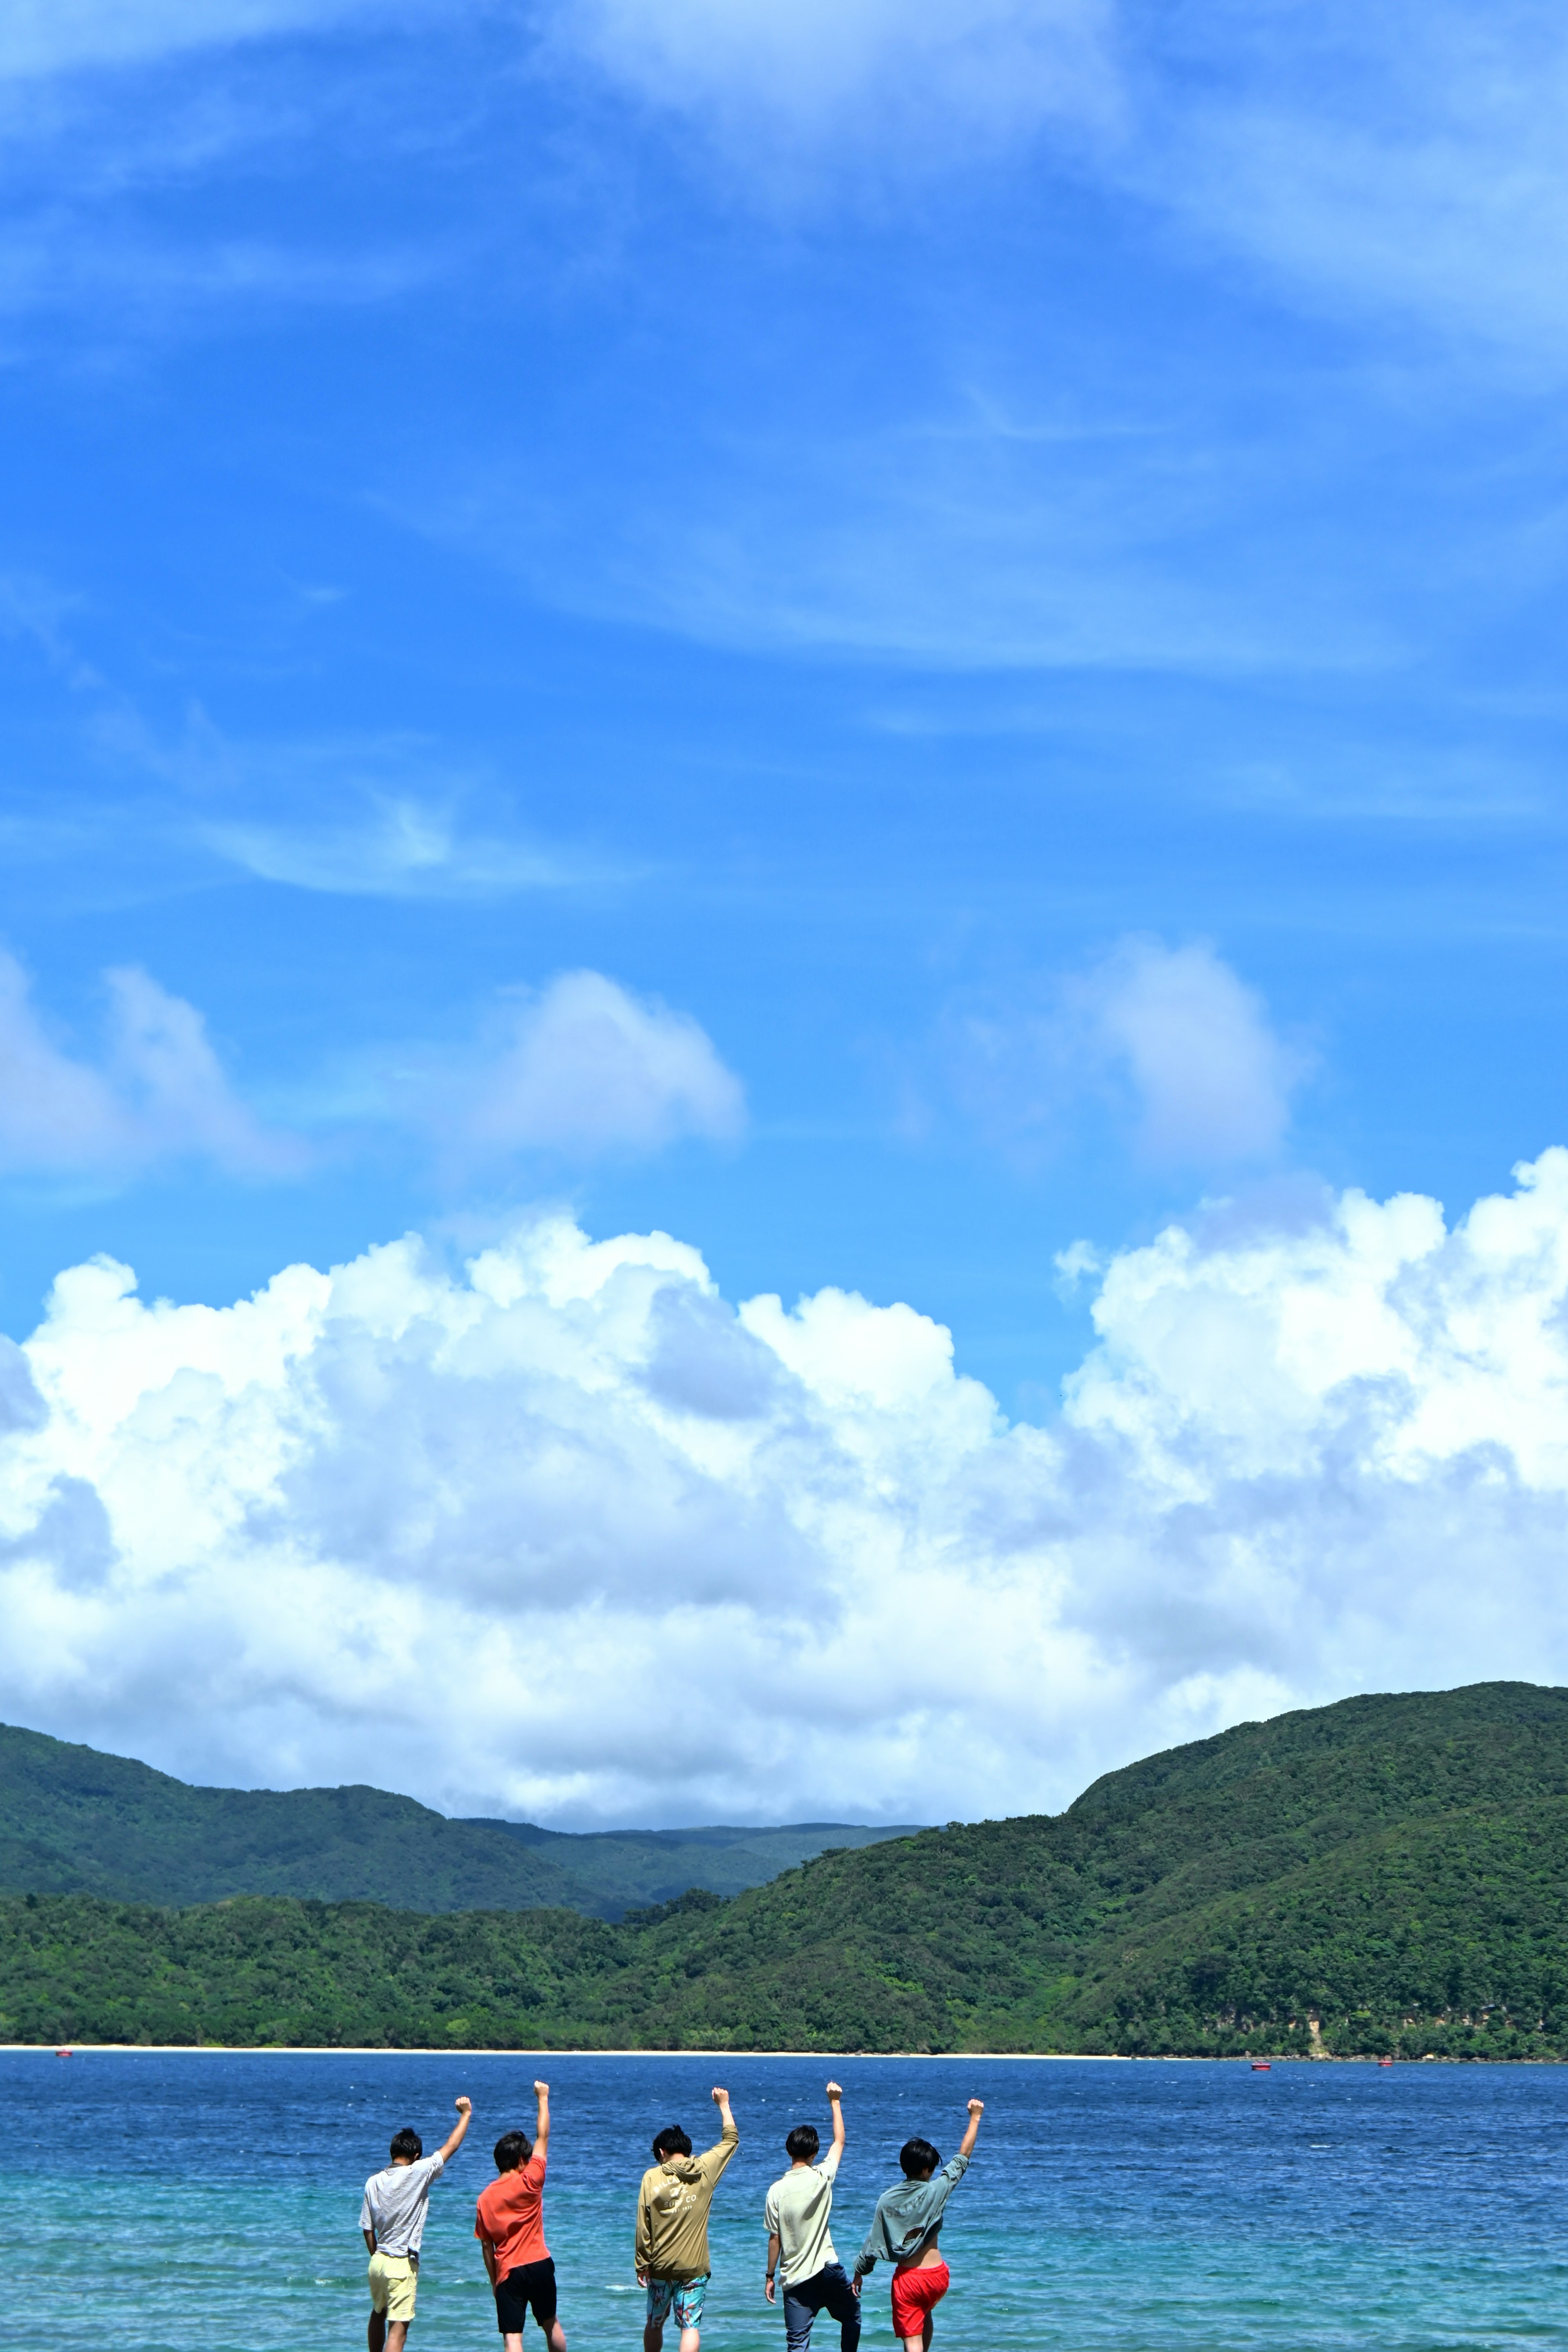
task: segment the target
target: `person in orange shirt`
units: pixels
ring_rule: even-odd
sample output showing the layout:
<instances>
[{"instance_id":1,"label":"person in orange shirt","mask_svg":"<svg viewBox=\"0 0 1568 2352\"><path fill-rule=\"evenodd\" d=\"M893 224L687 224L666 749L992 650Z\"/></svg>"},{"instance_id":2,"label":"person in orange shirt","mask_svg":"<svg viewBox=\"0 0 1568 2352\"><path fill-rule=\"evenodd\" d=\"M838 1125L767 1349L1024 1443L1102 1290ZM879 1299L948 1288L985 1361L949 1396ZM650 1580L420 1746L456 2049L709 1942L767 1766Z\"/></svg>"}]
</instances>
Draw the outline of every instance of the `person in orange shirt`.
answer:
<instances>
[{"instance_id":1,"label":"person in orange shirt","mask_svg":"<svg viewBox=\"0 0 1568 2352\"><path fill-rule=\"evenodd\" d=\"M507 2352L522 2352L524 2329L530 2307L551 2352L566 2352L566 2337L558 2317L555 2271L542 2232L542 2197L550 2129L549 2084L536 2080L536 2132L532 2147L522 2131L509 2131L495 2144L494 2158L499 2177L479 2194L475 2229L496 2301L498 2326Z\"/></svg>"}]
</instances>

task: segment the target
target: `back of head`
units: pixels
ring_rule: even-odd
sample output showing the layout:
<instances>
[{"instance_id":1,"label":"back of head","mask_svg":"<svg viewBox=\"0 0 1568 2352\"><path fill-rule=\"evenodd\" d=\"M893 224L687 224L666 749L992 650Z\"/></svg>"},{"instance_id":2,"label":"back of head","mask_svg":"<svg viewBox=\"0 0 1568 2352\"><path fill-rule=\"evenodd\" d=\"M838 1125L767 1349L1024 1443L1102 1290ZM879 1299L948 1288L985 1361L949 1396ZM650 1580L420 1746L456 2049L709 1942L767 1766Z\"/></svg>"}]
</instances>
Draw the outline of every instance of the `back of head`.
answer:
<instances>
[{"instance_id":1,"label":"back of head","mask_svg":"<svg viewBox=\"0 0 1568 2352\"><path fill-rule=\"evenodd\" d=\"M795 2127L787 2134L784 2145L786 2153L794 2162L812 2163L816 2160L820 2146L819 2136L815 2126L805 2124Z\"/></svg>"},{"instance_id":2,"label":"back of head","mask_svg":"<svg viewBox=\"0 0 1568 2352\"><path fill-rule=\"evenodd\" d=\"M916 2179L933 2174L941 2165L941 2156L937 2148L925 2139L916 2137L907 2141L900 2151L900 2159L901 2168L907 2179Z\"/></svg>"},{"instance_id":3,"label":"back of head","mask_svg":"<svg viewBox=\"0 0 1568 2352\"><path fill-rule=\"evenodd\" d=\"M652 2152L656 2159L662 2162L675 2157L686 2158L691 2155L692 2144L689 2137L678 2126L668 2126L658 2133L652 2143Z\"/></svg>"},{"instance_id":4,"label":"back of head","mask_svg":"<svg viewBox=\"0 0 1568 2352\"><path fill-rule=\"evenodd\" d=\"M423 2149L421 2137L411 2128L405 2128L398 2131L391 2140L389 2153L394 2159L416 2160L422 2157Z\"/></svg>"},{"instance_id":5,"label":"back of head","mask_svg":"<svg viewBox=\"0 0 1568 2352\"><path fill-rule=\"evenodd\" d=\"M494 2146L493 2156L498 2173L504 2173L526 2164L531 2158L532 2145L521 2131L514 2129L502 2135Z\"/></svg>"}]
</instances>

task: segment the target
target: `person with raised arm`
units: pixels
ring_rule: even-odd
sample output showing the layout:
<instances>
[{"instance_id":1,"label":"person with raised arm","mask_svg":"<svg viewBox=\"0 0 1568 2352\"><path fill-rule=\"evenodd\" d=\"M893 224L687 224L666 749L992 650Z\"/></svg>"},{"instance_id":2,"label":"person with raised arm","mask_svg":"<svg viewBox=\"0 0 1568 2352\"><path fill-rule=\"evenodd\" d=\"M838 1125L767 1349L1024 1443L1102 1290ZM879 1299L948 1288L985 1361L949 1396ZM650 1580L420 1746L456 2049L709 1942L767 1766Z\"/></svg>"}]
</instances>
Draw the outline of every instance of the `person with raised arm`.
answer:
<instances>
[{"instance_id":1,"label":"person with raised arm","mask_svg":"<svg viewBox=\"0 0 1568 2352\"><path fill-rule=\"evenodd\" d=\"M839 2325L841 2352L857 2352L861 2325L859 2298L835 2252L829 2228L834 2183L846 2143L841 2086L831 2080L825 2088L832 2116L832 2141L827 2156L818 2162L819 2137L814 2125L797 2125L787 2133L784 2147L791 2160L790 2169L771 2186L763 2208L768 2237L764 2294L770 2305L775 2301L775 2273L783 2285L787 2352L808 2352L814 2318L824 2307Z\"/></svg>"},{"instance_id":2,"label":"person with raised arm","mask_svg":"<svg viewBox=\"0 0 1568 2352\"><path fill-rule=\"evenodd\" d=\"M912 2137L901 2148L900 2159L904 2179L882 2194L855 2269L856 2292L879 2258L893 2263L891 2292L893 2328L905 2352L931 2352L935 2305L948 2290L951 2274L937 2242L945 2202L969 2166L984 2105L973 2097L966 2103L969 2120L957 2154L943 2166L939 2151L927 2140Z\"/></svg>"},{"instance_id":3,"label":"person with raised arm","mask_svg":"<svg viewBox=\"0 0 1568 2352\"><path fill-rule=\"evenodd\" d=\"M531 2146L522 2130L509 2130L496 2142L493 2152L498 2177L479 2196L475 2230L496 2302L498 2326L506 2352L523 2352L523 2334L530 2308L551 2352L566 2352L565 2336L558 2316L555 2269L542 2232L542 2200L551 2123L548 2083L534 2081L536 2103L535 2135Z\"/></svg>"},{"instance_id":4,"label":"person with raised arm","mask_svg":"<svg viewBox=\"0 0 1568 2352\"><path fill-rule=\"evenodd\" d=\"M715 2087L710 2095L720 2112L721 2138L700 2157L692 2157L690 2137L679 2126L666 2126L652 2140L655 2165L645 2172L639 2188L635 2247L637 2283L647 2290L643 2352L661 2352L665 2322L672 2313L679 2330L679 2352L700 2352L701 2317L710 2269L706 2221L716 2182L739 2145L739 2131L732 2116L727 2090Z\"/></svg>"},{"instance_id":5,"label":"person with raised arm","mask_svg":"<svg viewBox=\"0 0 1568 2352\"><path fill-rule=\"evenodd\" d=\"M471 2101L461 2095L455 2102L459 2120L437 2155L425 2158L419 2134L409 2127L399 2130L390 2142L390 2166L372 2176L365 2184L359 2222L369 2252L369 2280L372 2307L367 2330L368 2352L403 2352L408 2327L415 2315L420 2251L431 2185L463 2142L471 2118Z\"/></svg>"}]
</instances>

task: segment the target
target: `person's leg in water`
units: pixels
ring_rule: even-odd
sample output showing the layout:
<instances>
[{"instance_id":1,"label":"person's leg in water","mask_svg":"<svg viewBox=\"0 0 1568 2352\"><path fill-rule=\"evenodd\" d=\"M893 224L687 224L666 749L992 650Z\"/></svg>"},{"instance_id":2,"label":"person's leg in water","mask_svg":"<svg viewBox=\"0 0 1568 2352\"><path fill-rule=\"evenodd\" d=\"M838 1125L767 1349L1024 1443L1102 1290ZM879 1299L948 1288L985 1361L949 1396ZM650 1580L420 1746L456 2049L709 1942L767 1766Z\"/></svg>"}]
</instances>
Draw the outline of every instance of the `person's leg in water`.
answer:
<instances>
[{"instance_id":1,"label":"person's leg in water","mask_svg":"<svg viewBox=\"0 0 1568 2352\"><path fill-rule=\"evenodd\" d=\"M706 2275L698 2279L678 2284L658 2317L648 2316L644 2329L644 2352L662 2352L665 2311L672 2314L680 2330L679 2352L700 2352L700 2326L708 2279Z\"/></svg>"},{"instance_id":2,"label":"person's leg in water","mask_svg":"<svg viewBox=\"0 0 1568 2352\"><path fill-rule=\"evenodd\" d=\"M900 2271L895 2274L893 2302L894 2330L905 2352L931 2352L935 2306L946 2294L951 2278L945 2263Z\"/></svg>"},{"instance_id":3,"label":"person's leg in water","mask_svg":"<svg viewBox=\"0 0 1568 2352\"><path fill-rule=\"evenodd\" d=\"M523 2326L531 2315L543 2336L549 2352L566 2352L566 2338L556 2307L556 2282L553 2263L547 2257L542 2263L509 2273L504 2282L497 2285L498 2319L519 2321L517 2328L501 2327L503 2352L524 2352Z\"/></svg>"},{"instance_id":4,"label":"person's leg in water","mask_svg":"<svg viewBox=\"0 0 1568 2352\"><path fill-rule=\"evenodd\" d=\"M664 2325L662 2321L647 2321L644 2330L644 2352L662 2352ZM700 2336L698 2327L682 2327L679 2335L679 2352L700 2352Z\"/></svg>"},{"instance_id":5,"label":"person's leg in water","mask_svg":"<svg viewBox=\"0 0 1568 2352\"><path fill-rule=\"evenodd\" d=\"M840 2326L840 2352L857 2352L860 2338L862 2320L861 2303L841 2265L835 2263L819 2274L824 2292L821 2305Z\"/></svg>"},{"instance_id":6,"label":"person's leg in water","mask_svg":"<svg viewBox=\"0 0 1568 2352\"><path fill-rule=\"evenodd\" d=\"M786 2336L786 2352L809 2352L812 2326L819 2306L815 2293L816 2278L803 2281L796 2288L784 2287L783 2300Z\"/></svg>"},{"instance_id":7,"label":"person's leg in water","mask_svg":"<svg viewBox=\"0 0 1568 2352\"><path fill-rule=\"evenodd\" d=\"M840 2325L840 2352L857 2352L861 2330L861 2303L841 2264L833 2263L794 2287L785 2287L784 2298L786 2330L786 2352L808 2352L814 2318L824 2310Z\"/></svg>"}]
</instances>

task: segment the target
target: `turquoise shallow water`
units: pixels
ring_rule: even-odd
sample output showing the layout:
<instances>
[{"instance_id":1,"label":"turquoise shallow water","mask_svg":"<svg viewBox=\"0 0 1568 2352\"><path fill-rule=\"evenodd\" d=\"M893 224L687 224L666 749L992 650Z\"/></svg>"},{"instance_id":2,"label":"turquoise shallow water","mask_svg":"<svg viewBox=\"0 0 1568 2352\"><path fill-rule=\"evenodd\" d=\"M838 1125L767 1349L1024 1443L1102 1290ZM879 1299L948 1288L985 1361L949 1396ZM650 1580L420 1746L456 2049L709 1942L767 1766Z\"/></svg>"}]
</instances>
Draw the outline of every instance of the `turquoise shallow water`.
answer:
<instances>
[{"instance_id":1,"label":"turquoise shallow water","mask_svg":"<svg viewBox=\"0 0 1568 2352\"><path fill-rule=\"evenodd\" d=\"M949 2352L1028 2346L1124 2352L1352 2346L1568 2345L1568 2069L1280 2064L1260 2076L1237 2064L483 2056L0 2053L14 2220L8 2237L7 2336L30 2351L114 2344L134 2352L193 2352L197 2346L350 2347L363 2344L363 2254L356 2226L360 2189L395 2127L412 2121L431 2148L444 2137L458 2090L476 2101L471 2138L433 2196L412 2352L498 2342L471 2223L492 2140L510 2124L531 2125L533 2074L551 2080L555 2125L545 2217L572 2352L639 2346L641 2301L631 2277L632 2201L654 2128L681 2119L700 2145L715 2135L709 2087L728 2083L743 2140L716 2200L705 2352L783 2352L783 2317L761 2301L761 2202L793 2120L826 2121L821 2086L833 2071L846 2086L850 2141L834 2210L838 2252L851 2257L902 2140L917 2130L952 2150L971 2094L988 2101L976 2162L953 2198L942 2239L955 2283L939 2314L936 2344ZM868 2291L867 2352L891 2352L884 2273ZM815 2345L837 2352L837 2330L819 2321Z\"/></svg>"}]
</instances>

